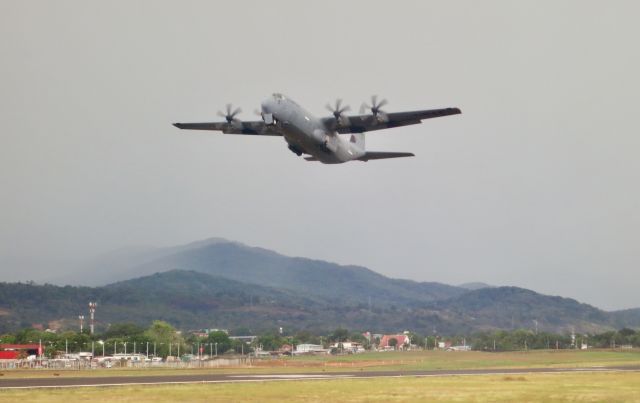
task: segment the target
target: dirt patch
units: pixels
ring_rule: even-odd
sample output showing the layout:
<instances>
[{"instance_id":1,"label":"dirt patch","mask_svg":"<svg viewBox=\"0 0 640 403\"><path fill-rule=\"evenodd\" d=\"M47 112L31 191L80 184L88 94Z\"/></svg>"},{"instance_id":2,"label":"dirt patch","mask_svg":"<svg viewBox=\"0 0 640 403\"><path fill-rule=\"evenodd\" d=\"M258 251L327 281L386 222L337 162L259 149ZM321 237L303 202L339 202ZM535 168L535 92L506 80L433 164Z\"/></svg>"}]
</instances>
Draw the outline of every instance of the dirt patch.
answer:
<instances>
[{"instance_id":1,"label":"dirt patch","mask_svg":"<svg viewBox=\"0 0 640 403\"><path fill-rule=\"evenodd\" d=\"M522 376L516 377L509 376L505 376L504 378L503 376L503 381L526 381L526 378Z\"/></svg>"},{"instance_id":2,"label":"dirt patch","mask_svg":"<svg viewBox=\"0 0 640 403\"><path fill-rule=\"evenodd\" d=\"M373 360L341 361L310 361L279 359L274 359L270 360L257 360L252 362L252 366L257 367L296 367L294 368L311 367L351 368L360 367L370 367L391 366L413 364L417 363L420 361L404 360Z\"/></svg>"}]
</instances>

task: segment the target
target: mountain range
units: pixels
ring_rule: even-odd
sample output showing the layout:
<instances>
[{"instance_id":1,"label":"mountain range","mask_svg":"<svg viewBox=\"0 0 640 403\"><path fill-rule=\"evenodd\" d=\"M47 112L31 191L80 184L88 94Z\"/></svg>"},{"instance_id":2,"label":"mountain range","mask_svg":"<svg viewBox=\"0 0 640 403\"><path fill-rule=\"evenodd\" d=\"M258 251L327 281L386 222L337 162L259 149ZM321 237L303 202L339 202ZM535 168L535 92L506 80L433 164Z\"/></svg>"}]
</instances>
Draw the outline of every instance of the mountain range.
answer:
<instances>
[{"instance_id":1,"label":"mountain range","mask_svg":"<svg viewBox=\"0 0 640 403\"><path fill-rule=\"evenodd\" d=\"M567 332L574 328L580 332L597 332L614 328L640 326L640 309L607 312L571 299L544 295L519 287L494 287L480 282L454 286L433 282L420 282L389 278L359 266L345 266L318 260L284 256L272 251L218 238L213 238L177 247L122 249L101 257L86 265L81 273L69 277L88 279L89 286L62 286L27 283L0 283L0 332L34 325L76 327L77 315L85 312L88 301L98 301L97 319L99 328L115 322L127 321L145 325L156 319L165 320L183 329L212 328L240 329L256 333L280 328L326 332L341 326L349 329L382 332L410 330L425 334L434 332L450 334L496 329L533 328L535 321L540 330Z\"/></svg>"}]
</instances>

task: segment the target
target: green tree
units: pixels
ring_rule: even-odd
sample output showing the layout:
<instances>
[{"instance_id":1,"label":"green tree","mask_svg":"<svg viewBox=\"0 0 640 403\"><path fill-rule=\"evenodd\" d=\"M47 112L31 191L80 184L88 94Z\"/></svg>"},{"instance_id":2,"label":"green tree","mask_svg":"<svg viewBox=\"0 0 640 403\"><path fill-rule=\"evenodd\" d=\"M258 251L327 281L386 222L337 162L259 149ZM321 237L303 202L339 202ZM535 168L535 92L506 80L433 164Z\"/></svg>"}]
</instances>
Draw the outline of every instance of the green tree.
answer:
<instances>
[{"instance_id":1,"label":"green tree","mask_svg":"<svg viewBox=\"0 0 640 403\"><path fill-rule=\"evenodd\" d=\"M177 333L175 328L166 322L156 320L152 324L144 333L145 338L151 343L155 343L156 355L164 357L168 356L170 349L172 354L172 355L177 353L177 345L181 344L181 352L185 351L182 338Z\"/></svg>"},{"instance_id":2,"label":"green tree","mask_svg":"<svg viewBox=\"0 0 640 403\"><path fill-rule=\"evenodd\" d=\"M217 350L218 354L223 354L232 348L232 342L226 332L220 331L210 332L206 340L209 343L217 344Z\"/></svg>"},{"instance_id":3,"label":"green tree","mask_svg":"<svg viewBox=\"0 0 640 403\"><path fill-rule=\"evenodd\" d=\"M4 334L0 335L0 343L5 344L13 344L17 342L17 338L14 334L6 333L8 334Z\"/></svg>"},{"instance_id":4,"label":"green tree","mask_svg":"<svg viewBox=\"0 0 640 403\"><path fill-rule=\"evenodd\" d=\"M392 338L388 341L388 345L394 349L395 350L397 346L398 342L396 338Z\"/></svg>"},{"instance_id":5,"label":"green tree","mask_svg":"<svg viewBox=\"0 0 640 403\"><path fill-rule=\"evenodd\" d=\"M110 326L104 334L104 338L113 338L127 336L132 336L141 335L144 333L145 329L133 323L115 323Z\"/></svg>"},{"instance_id":6,"label":"green tree","mask_svg":"<svg viewBox=\"0 0 640 403\"><path fill-rule=\"evenodd\" d=\"M265 334L259 336L255 341L255 347L260 347L266 351L273 351L278 350L284 343L285 345L286 340L280 336L276 334Z\"/></svg>"},{"instance_id":7,"label":"green tree","mask_svg":"<svg viewBox=\"0 0 640 403\"><path fill-rule=\"evenodd\" d=\"M329 340L333 342L342 342L347 340L349 336L349 332L347 329L341 328L336 328L329 336Z\"/></svg>"}]
</instances>

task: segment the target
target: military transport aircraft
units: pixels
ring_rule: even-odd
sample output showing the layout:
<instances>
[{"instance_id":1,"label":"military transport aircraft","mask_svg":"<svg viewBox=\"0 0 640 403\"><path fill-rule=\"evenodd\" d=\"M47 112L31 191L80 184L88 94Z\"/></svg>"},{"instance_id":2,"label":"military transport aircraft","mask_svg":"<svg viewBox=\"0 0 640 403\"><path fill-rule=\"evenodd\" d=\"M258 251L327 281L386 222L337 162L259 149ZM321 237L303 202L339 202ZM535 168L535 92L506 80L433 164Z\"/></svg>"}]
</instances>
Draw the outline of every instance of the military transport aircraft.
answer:
<instances>
[{"instance_id":1,"label":"military transport aircraft","mask_svg":"<svg viewBox=\"0 0 640 403\"><path fill-rule=\"evenodd\" d=\"M388 102L384 99L378 102L377 96L371 96L371 105L363 104L359 116L348 116L344 114L351 109L348 105L343 106L341 99L337 100L334 107L327 103L326 108L333 113L331 117L317 118L289 98L279 93L275 93L261 104L261 111L256 111L263 119L259 121L241 121L236 117L241 111L240 107L233 110L231 103L226 105L226 113L218 112L218 115L225 118L226 122L184 123L173 123L179 129L214 130L229 134L276 136L283 136L290 150L299 156L306 153L305 161L318 161L328 164L342 163L355 160L359 161L414 156L414 153L369 151L365 150L365 132L421 123L423 119L459 114L461 109L453 108L387 113L381 109ZM364 114L367 109L371 114Z\"/></svg>"}]
</instances>

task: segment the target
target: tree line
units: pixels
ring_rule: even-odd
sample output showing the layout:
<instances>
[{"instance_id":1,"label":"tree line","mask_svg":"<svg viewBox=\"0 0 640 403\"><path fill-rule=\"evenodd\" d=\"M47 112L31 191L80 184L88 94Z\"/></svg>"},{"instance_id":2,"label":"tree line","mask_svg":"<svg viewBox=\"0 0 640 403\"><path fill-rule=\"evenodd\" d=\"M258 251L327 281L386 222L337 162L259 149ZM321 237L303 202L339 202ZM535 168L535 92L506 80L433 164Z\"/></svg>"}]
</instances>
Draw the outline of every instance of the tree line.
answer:
<instances>
[{"instance_id":1,"label":"tree line","mask_svg":"<svg viewBox=\"0 0 640 403\"><path fill-rule=\"evenodd\" d=\"M275 330L257 335L250 344L231 338L225 331L212 331L205 335L199 334L184 334L165 321L154 321L147 329L133 323L114 323L103 333L91 335L87 332L66 331L57 333L28 328L12 333L0 334L0 344L42 344L45 348L45 356L52 357L58 352L77 353L83 351L93 351L96 356L118 353L135 353L161 357L200 353L208 355L239 354L246 354L256 349L267 351L275 351L285 345L316 344L328 348L334 343L340 343L348 340L359 342L367 349L377 346L380 340L366 337L362 332L339 328L324 334L302 330L288 334ZM481 332L468 335L424 335L408 332L412 345L426 349L434 349L441 343L454 346L467 345L473 350L488 351L516 351L532 349L561 349L580 348L584 343L591 348L617 348L625 346L640 347L640 331L624 328L596 334L559 334L521 329L509 331L501 330ZM249 335L247 329L238 329L233 334Z\"/></svg>"}]
</instances>

